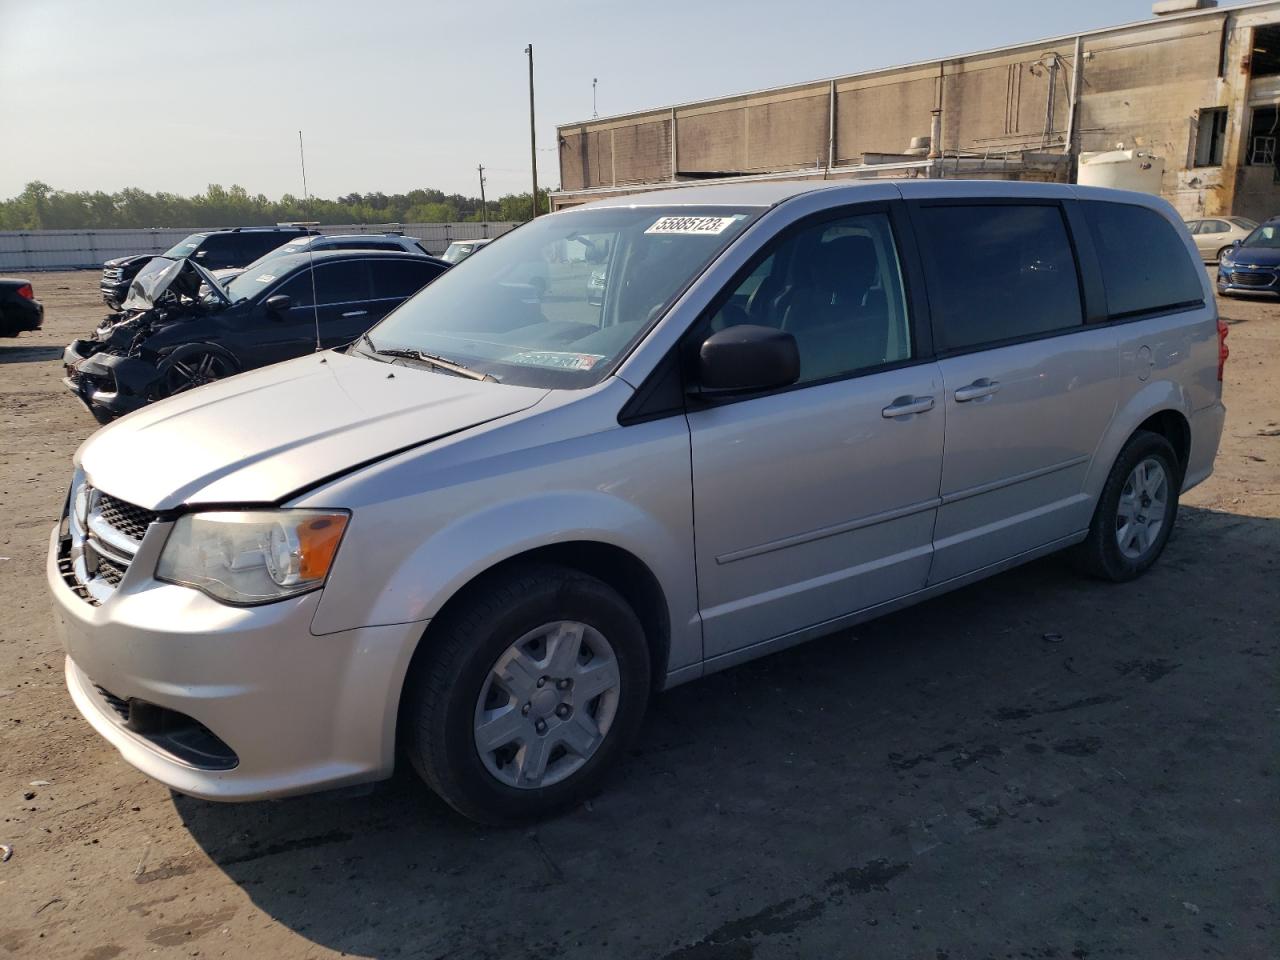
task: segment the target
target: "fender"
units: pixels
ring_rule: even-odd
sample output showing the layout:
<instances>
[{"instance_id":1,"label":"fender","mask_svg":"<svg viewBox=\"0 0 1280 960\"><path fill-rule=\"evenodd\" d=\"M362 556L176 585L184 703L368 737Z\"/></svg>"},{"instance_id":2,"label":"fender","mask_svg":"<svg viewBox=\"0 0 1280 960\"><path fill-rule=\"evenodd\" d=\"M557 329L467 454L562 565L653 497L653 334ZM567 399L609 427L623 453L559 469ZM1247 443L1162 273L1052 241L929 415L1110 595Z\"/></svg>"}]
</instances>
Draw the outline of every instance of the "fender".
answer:
<instances>
[{"instance_id":1,"label":"fender","mask_svg":"<svg viewBox=\"0 0 1280 960\"><path fill-rule=\"evenodd\" d=\"M1185 390L1180 384L1169 380L1157 380L1146 384L1136 392L1116 411L1093 456L1085 482L1084 492L1096 503L1108 476L1123 446L1143 422L1153 415L1166 411L1178 412L1190 425L1192 418L1192 406Z\"/></svg>"},{"instance_id":2,"label":"fender","mask_svg":"<svg viewBox=\"0 0 1280 960\"><path fill-rule=\"evenodd\" d=\"M352 628L351 624L378 625L428 621L464 586L496 565L539 548L564 543L587 541L616 547L636 557L654 576L666 597L671 634L669 670L700 662L702 656L700 623L697 612L691 528L671 528L633 502L598 490L536 492L455 518L426 538L374 589L358 576L335 576L325 591L311 630L318 635ZM361 533L353 525L354 543L344 543L338 559L374 549L379 533L374 523Z\"/></svg>"}]
</instances>

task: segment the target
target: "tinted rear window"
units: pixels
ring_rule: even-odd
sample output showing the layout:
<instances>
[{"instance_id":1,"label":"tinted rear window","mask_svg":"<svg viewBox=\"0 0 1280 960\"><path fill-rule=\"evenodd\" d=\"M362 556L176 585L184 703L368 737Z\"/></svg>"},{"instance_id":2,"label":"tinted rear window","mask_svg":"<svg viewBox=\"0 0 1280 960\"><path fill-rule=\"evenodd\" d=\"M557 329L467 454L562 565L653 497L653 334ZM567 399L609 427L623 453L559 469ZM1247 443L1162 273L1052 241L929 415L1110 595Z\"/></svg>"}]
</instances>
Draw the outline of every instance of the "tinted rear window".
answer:
<instances>
[{"instance_id":1,"label":"tinted rear window","mask_svg":"<svg viewBox=\"0 0 1280 960\"><path fill-rule=\"evenodd\" d=\"M441 272L442 268L428 261L416 262L409 260L370 260L369 264L372 280L373 299L409 297L425 286Z\"/></svg>"},{"instance_id":2,"label":"tinted rear window","mask_svg":"<svg viewBox=\"0 0 1280 960\"><path fill-rule=\"evenodd\" d=\"M1000 205L924 205L914 215L924 258L930 306L943 350L954 350L1041 334L1083 324L1083 315L1076 264L1062 212L1057 205Z\"/></svg>"},{"instance_id":3,"label":"tinted rear window","mask_svg":"<svg viewBox=\"0 0 1280 960\"><path fill-rule=\"evenodd\" d=\"M1138 205L1086 200L1083 205L1100 261L1110 318L1117 318L1203 303L1203 291L1200 279L1204 270L1189 254L1182 238L1172 224L1154 210Z\"/></svg>"}]
</instances>

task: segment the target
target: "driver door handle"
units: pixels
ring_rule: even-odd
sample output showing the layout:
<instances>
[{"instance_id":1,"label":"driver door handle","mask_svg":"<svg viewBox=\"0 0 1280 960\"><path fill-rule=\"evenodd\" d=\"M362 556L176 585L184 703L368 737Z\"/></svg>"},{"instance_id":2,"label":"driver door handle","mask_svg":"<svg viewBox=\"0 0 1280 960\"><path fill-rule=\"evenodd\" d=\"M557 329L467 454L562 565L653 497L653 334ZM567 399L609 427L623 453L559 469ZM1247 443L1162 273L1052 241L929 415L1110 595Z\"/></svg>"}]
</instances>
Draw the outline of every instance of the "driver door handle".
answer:
<instances>
[{"instance_id":1,"label":"driver door handle","mask_svg":"<svg viewBox=\"0 0 1280 960\"><path fill-rule=\"evenodd\" d=\"M360 310L356 311L352 311L341 313L343 318L362 316L366 315L368 311L366 310Z\"/></svg>"},{"instance_id":2,"label":"driver door handle","mask_svg":"<svg viewBox=\"0 0 1280 960\"><path fill-rule=\"evenodd\" d=\"M917 397L909 395L897 398L888 406L882 409L882 416L887 419L903 417L927 412L933 408L935 400L932 396Z\"/></svg>"},{"instance_id":3,"label":"driver door handle","mask_svg":"<svg viewBox=\"0 0 1280 960\"><path fill-rule=\"evenodd\" d=\"M958 388L955 392L955 400L960 403L972 401L992 396L1000 390L999 382L985 378L981 378L964 387Z\"/></svg>"}]
</instances>

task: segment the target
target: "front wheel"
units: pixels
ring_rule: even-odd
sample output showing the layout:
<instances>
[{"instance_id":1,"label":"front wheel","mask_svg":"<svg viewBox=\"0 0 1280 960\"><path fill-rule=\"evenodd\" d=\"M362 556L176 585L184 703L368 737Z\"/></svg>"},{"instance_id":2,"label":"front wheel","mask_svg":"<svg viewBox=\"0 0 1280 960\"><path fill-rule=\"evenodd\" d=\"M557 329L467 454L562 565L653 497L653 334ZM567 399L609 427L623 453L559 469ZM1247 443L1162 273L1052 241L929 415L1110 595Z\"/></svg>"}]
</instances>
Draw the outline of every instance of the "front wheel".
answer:
<instances>
[{"instance_id":1,"label":"front wheel","mask_svg":"<svg viewBox=\"0 0 1280 960\"><path fill-rule=\"evenodd\" d=\"M460 813L478 821L497 824L534 820L571 806L593 793L638 732L651 686L648 647L637 616L615 590L595 578L559 566L537 565L514 571L474 592L428 632L411 671L402 712L403 744L409 759L426 783Z\"/></svg>"},{"instance_id":2,"label":"front wheel","mask_svg":"<svg viewBox=\"0 0 1280 960\"><path fill-rule=\"evenodd\" d=\"M218 350L193 345L177 349L161 363L160 370L162 377L158 392L161 397L169 397L237 373L238 369L232 359Z\"/></svg>"},{"instance_id":3,"label":"front wheel","mask_svg":"<svg viewBox=\"0 0 1280 960\"><path fill-rule=\"evenodd\" d=\"M1139 431L1126 443L1108 476L1094 514L1088 537L1077 549L1077 559L1086 571L1103 579L1121 583L1138 577L1153 565L1164 549L1176 518L1182 471L1172 447L1164 437L1148 431Z\"/></svg>"}]
</instances>

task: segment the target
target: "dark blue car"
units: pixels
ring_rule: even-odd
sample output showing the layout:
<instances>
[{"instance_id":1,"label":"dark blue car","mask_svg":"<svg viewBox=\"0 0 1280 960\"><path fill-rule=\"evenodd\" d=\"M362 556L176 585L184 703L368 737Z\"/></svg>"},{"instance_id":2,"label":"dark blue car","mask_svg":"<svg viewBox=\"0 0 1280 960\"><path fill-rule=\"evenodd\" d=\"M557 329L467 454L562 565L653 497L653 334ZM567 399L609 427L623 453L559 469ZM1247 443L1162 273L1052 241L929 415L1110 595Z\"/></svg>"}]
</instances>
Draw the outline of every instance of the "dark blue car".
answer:
<instances>
[{"instance_id":1,"label":"dark blue car","mask_svg":"<svg viewBox=\"0 0 1280 960\"><path fill-rule=\"evenodd\" d=\"M1219 292L1225 295L1240 292L1280 294L1280 217L1268 220L1259 226L1242 241L1238 241L1232 248L1223 254L1219 261L1217 283Z\"/></svg>"}]
</instances>

